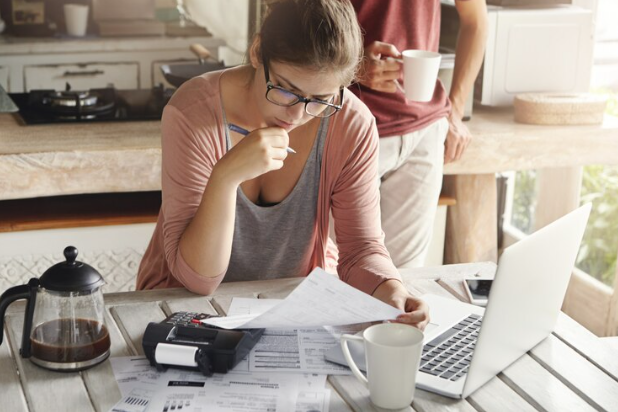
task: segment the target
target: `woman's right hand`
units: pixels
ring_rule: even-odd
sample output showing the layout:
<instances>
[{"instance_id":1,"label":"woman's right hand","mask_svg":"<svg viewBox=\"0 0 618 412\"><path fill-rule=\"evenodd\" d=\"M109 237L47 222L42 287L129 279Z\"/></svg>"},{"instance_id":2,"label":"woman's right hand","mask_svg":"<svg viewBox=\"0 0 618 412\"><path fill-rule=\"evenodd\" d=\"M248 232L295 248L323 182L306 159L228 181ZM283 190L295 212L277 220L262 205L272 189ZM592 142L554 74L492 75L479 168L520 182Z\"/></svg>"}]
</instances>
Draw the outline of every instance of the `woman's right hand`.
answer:
<instances>
[{"instance_id":1,"label":"woman's right hand","mask_svg":"<svg viewBox=\"0 0 618 412\"><path fill-rule=\"evenodd\" d=\"M218 175L230 180L237 185L271 171L281 169L288 154L286 148L289 144L289 137L287 132L283 129L279 127L269 127L265 128L257 129L245 136L227 153L214 165Z\"/></svg>"}]
</instances>

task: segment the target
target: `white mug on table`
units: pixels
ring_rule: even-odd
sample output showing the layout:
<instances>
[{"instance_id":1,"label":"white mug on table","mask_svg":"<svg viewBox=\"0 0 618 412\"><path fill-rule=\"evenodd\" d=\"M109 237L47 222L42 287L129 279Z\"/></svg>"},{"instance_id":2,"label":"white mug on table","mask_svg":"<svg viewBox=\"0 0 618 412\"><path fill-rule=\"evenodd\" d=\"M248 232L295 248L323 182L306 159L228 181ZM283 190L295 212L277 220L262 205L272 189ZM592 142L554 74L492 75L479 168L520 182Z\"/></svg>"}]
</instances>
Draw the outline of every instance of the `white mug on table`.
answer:
<instances>
[{"instance_id":1,"label":"white mug on table","mask_svg":"<svg viewBox=\"0 0 618 412\"><path fill-rule=\"evenodd\" d=\"M341 345L346 360L355 376L369 388L370 398L373 404L381 408L392 409L400 409L411 405L414 395L416 377L419 367L424 336L420 330L408 325L396 323L384 323L371 326L363 331L362 336L344 334L341 338ZM364 376L352 359L347 343L350 339L364 342L367 373L367 377Z\"/></svg>"},{"instance_id":2,"label":"white mug on table","mask_svg":"<svg viewBox=\"0 0 618 412\"><path fill-rule=\"evenodd\" d=\"M75 4L64 4L64 11L67 34L73 36L85 36L87 28L89 7L87 5Z\"/></svg>"},{"instance_id":3,"label":"white mug on table","mask_svg":"<svg viewBox=\"0 0 618 412\"><path fill-rule=\"evenodd\" d=\"M433 96L440 66L441 56L439 53L420 50L406 50L402 52L402 57L400 61L403 65L403 87L396 79L395 82L401 92L403 92L408 100L420 102L427 102L431 100Z\"/></svg>"}]
</instances>

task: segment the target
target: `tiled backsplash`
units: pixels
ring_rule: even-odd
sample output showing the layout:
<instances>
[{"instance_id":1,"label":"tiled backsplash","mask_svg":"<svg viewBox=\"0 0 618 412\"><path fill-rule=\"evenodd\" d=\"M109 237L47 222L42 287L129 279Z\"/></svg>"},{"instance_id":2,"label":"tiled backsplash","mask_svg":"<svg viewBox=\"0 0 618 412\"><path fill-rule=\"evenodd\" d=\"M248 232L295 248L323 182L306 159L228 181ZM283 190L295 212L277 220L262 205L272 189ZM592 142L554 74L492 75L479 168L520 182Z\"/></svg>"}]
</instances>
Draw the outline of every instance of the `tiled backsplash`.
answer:
<instances>
[{"instance_id":1,"label":"tiled backsplash","mask_svg":"<svg viewBox=\"0 0 618 412\"><path fill-rule=\"evenodd\" d=\"M125 249L113 250L87 251L79 255L79 260L95 268L103 277L106 283L102 291L108 293L135 290L135 282L139 265L145 250L141 249L123 248ZM26 284L31 277L39 277L51 266L65 260L61 252L56 254L48 254L26 255L7 257L0 257L0 294L12 286Z\"/></svg>"}]
</instances>

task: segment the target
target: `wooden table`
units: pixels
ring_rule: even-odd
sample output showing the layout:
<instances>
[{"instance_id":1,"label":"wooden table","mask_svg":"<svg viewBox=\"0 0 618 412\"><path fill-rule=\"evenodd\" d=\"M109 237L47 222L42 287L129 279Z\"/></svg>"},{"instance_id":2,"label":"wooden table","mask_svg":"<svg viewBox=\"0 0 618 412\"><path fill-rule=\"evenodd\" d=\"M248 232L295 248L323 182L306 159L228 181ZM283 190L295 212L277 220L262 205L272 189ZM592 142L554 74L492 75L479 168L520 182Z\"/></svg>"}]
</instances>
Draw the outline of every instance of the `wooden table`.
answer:
<instances>
[{"instance_id":1,"label":"wooden table","mask_svg":"<svg viewBox=\"0 0 618 412\"><path fill-rule=\"evenodd\" d=\"M465 400L456 400L443 397L418 389L411 410L418 411L571 411L618 410L618 352L565 315L561 313L555 332L549 337ZM24 305L16 304L10 306L6 317L5 340L8 332L9 345L0 345L0 411L108 411L121 397L109 361L81 373L58 373L42 369L16 355L21 337ZM294 278L270 281L243 282L222 284L213 296L199 296L182 289L121 293L106 295L106 322L111 334L111 356L143 355L141 339L147 321L161 321L168 313L185 310L225 314L233 296L269 298L283 298L303 279ZM495 273L495 264L482 263L407 270L402 273L406 285L414 294L431 293L463 300L462 277L479 273L489 275ZM352 376L329 376L328 383L332 390L330 410L334 412L343 411L376 411L369 400L367 390Z\"/></svg>"}]
</instances>

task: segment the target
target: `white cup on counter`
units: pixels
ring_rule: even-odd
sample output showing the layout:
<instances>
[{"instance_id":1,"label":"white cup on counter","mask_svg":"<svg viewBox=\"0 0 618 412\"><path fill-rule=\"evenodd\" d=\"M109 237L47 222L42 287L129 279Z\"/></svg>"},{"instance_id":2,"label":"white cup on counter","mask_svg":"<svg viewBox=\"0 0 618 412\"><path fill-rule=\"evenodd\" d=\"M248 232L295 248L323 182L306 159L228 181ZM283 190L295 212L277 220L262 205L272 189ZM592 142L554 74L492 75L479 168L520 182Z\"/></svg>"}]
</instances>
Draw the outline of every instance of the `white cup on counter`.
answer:
<instances>
[{"instance_id":1,"label":"white cup on counter","mask_svg":"<svg viewBox=\"0 0 618 412\"><path fill-rule=\"evenodd\" d=\"M67 32L68 35L79 37L85 36L87 28L89 7L87 5L75 4L64 4L64 13Z\"/></svg>"},{"instance_id":2,"label":"white cup on counter","mask_svg":"<svg viewBox=\"0 0 618 412\"><path fill-rule=\"evenodd\" d=\"M396 323L384 323L371 326L364 330L361 336L344 334L341 338L341 344L344 356L353 373L369 390L370 398L373 404L381 408L390 409L400 409L409 406L413 400L417 374L419 367L424 336L420 330L408 325ZM367 377L361 372L353 360L347 343L352 340L364 342Z\"/></svg>"}]
</instances>

